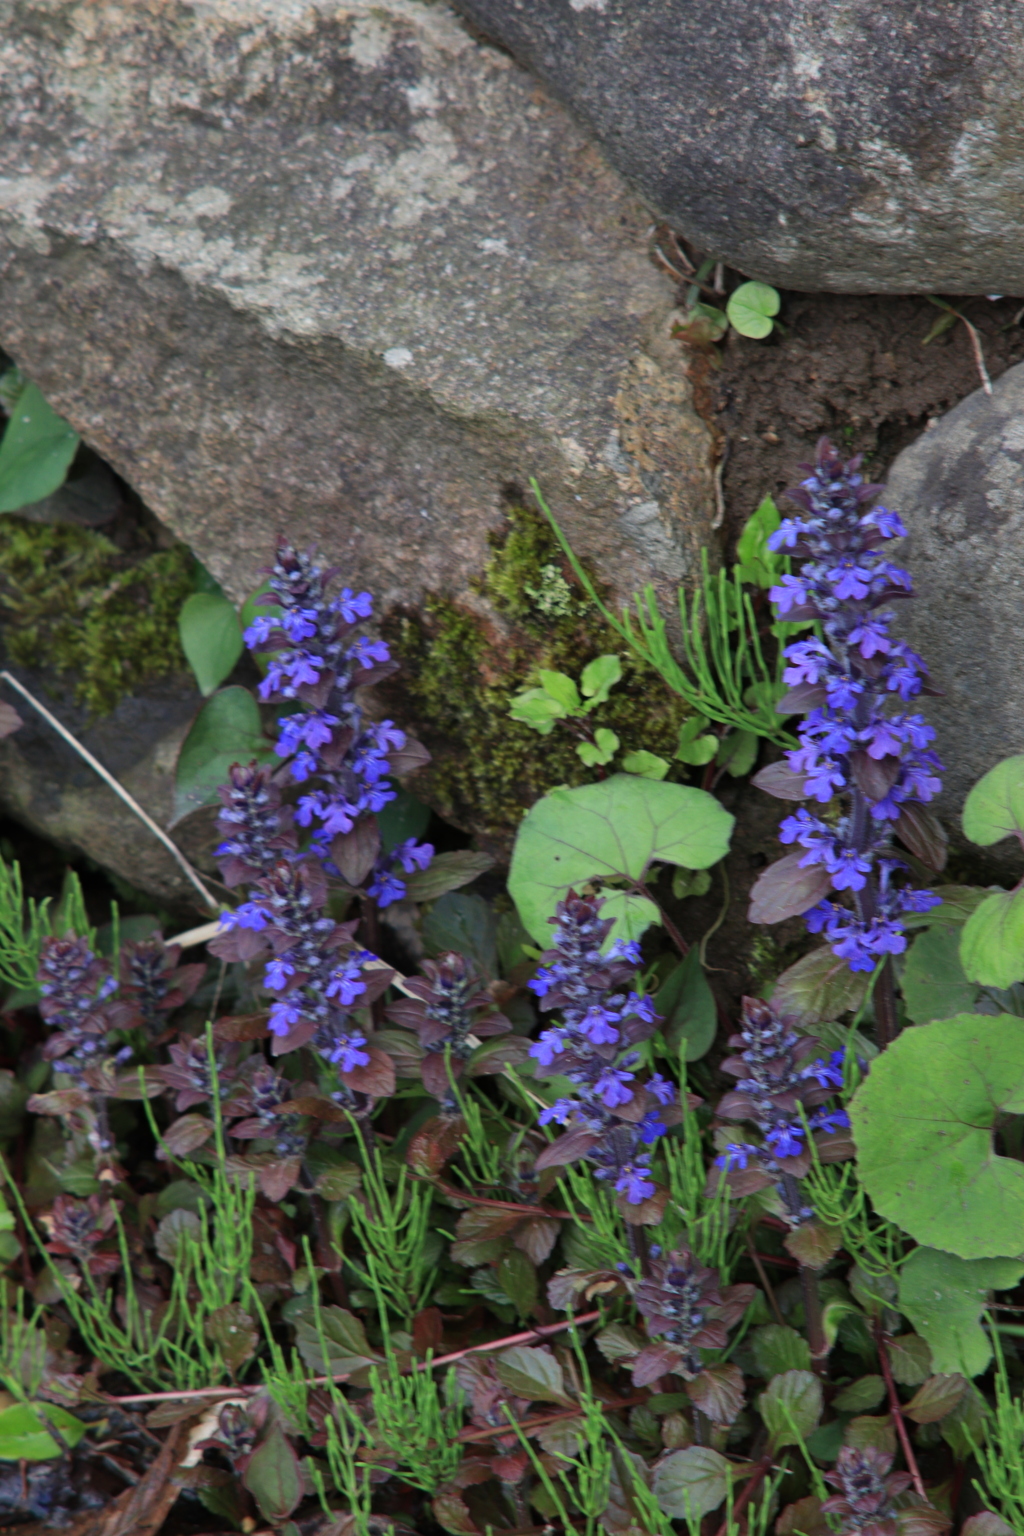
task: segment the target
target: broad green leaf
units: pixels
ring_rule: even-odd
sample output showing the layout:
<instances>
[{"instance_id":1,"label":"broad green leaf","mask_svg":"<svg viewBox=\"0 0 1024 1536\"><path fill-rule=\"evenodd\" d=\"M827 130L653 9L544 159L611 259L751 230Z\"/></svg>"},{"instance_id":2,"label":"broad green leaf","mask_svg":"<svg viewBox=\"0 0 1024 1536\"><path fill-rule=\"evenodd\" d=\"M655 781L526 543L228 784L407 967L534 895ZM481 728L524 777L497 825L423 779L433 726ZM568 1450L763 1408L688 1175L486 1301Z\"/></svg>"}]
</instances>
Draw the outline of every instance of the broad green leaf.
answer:
<instances>
[{"instance_id":1,"label":"broad green leaf","mask_svg":"<svg viewBox=\"0 0 1024 1536\"><path fill-rule=\"evenodd\" d=\"M180 750L175 779L174 824L196 808L217 802L217 788L227 781L229 767L235 763L277 761L273 748L262 732L259 708L253 695L244 687L234 686L215 693L199 711Z\"/></svg>"},{"instance_id":2,"label":"broad green leaf","mask_svg":"<svg viewBox=\"0 0 1024 1536\"><path fill-rule=\"evenodd\" d=\"M323 1343L318 1332L312 1308L295 1317L296 1343L304 1363L316 1374L328 1372L337 1377L350 1375L361 1367L381 1359L368 1343L362 1323L348 1310L333 1305L320 1308Z\"/></svg>"},{"instance_id":3,"label":"broad green leaf","mask_svg":"<svg viewBox=\"0 0 1024 1536\"><path fill-rule=\"evenodd\" d=\"M497 1275L502 1290L514 1306L519 1317L525 1320L534 1308L538 1298L538 1281L536 1268L524 1252L514 1248L499 1260Z\"/></svg>"},{"instance_id":4,"label":"broad green leaf","mask_svg":"<svg viewBox=\"0 0 1024 1536\"><path fill-rule=\"evenodd\" d=\"M532 1401L548 1401L572 1407L574 1401L566 1392L562 1368L557 1359L542 1349L525 1346L514 1346L503 1351L497 1356L496 1369L499 1380L507 1389L516 1395Z\"/></svg>"},{"instance_id":5,"label":"broad green leaf","mask_svg":"<svg viewBox=\"0 0 1024 1536\"><path fill-rule=\"evenodd\" d=\"M395 795L395 799L387 803L376 815L382 851L388 854L401 843L411 838L419 839L427 829L431 818L431 808L395 781L388 781L388 787Z\"/></svg>"},{"instance_id":6,"label":"broad green leaf","mask_svg":"<svg viewBox=\"0 0 1024 1536\"><path fill-rule=\"evenodd\" d=\"M663 1018L662 1033L672 1051L680 1051L685 1043L685 1060L690 1061L701 1059L711 1047L717 1030L717 1012L714 998L700 962L699 945L693 945L685 958L677 964L655 997L655 1009Z\"/></svg>"},{"instance_id":7,"label":"broad green leaf","mask_svg":"<svg viewBox=\"0 0 1024 1536\"><path fill-rule=\"evenodd\" d=\"M773 331L773 317L779 312L780 300L778 292L768 285L753 280L740 285L729 298L726 311L729 321L740 334L755 339L763 339Z\"/></svg>"},{"instance_id":8,"label":"broad green leaf","mask_svg":"<svg viewBox=\"0 0 1024 1536\"><path fill-rule=\"evenodd\" d=\"M1024 1112L1024 1029L1017 1018L961 1015L904 1031L877 1059L850 1104L860 1177L878 1213L897 1223L917 1241L969 1259L1014 1255L1024 1251L1024 1164L995 1153L992 1129L1001 1114Z\"/></svg>"},{"instance_id":9,"label":"broad green leaf","mask_svg":"<svg viewBox=\"0 0 1024 1536\"><path fill-rule=\"evenodd\" d=\"M720 1453L708 1447L692 1445L672 1452L654 1467L653 1490L660 1510L671 1519L689 1520L694 1528L703 1517L718 1508L725 1498L730 1475L730 1464Z\"/></svg>"},{"instance_id":10,"label":"broad green leaf","mask_svg":"<svg viewBox=\"0 0 1024 1536\"><path fill-rule=\"evenodd\" d=\"M620 744L617 734L610 729L602 727L595 730L595 738L593 742L580 742L575 749L586 766L604 765L611 761Z\"/></svg>"},{"instance_id":11,"label":"broad green leaf","mask_svg":"<svg viewBox=\"0 0 1024 1536\"><path fill-rule=\"evenodd\" d=\"M671 886L673 897L678 900L705 895L711 889L712 877L708 870L691 871L676 867L673 873Z\"/></svg>"},{"instance_id":12,"label":"broad green leaf","mask_svg":"<svg viewBox=\"0 0 1024 1536\"><path fill-rule=\"evenodd\" d=\"M1024 841L1024 755L1015 755L1003 760L981 778L968 794L962 815L963 832L972 842L986 847L1014 834Z\"/></svg>"},{"instance_id":13,"label":"broad green leaf","mask_svg":"<svg viewBox=\"0 0 1024 1536\"><path fill-rule=\"evenodd\" d=\"M968 919L961 933L960 958L966 978L987 986L1005 989L1024 978L1024 887L1013 891L994 893L988 896Z\"/></svg>"},{"instance_id":14,"label":"broad green leaf","mask_svg":"<svg viewBox=\"0 0 1024 1536\"><path fill-rule=\"evenodd\" d=\"M0 1412L0 1461L37 1461L55 1458L63 1454L62 1448L45 1427L47 1420L54 1425L68 1446L75 1447L85 1434L87 1426L72 1414L55 1404L37 1402L33 1403L15 1403Z\"/></svg>"},{"instance_id":15,"label":"broad green leaf","mask_svg":"<svg viewBox=\"0 0 1024 1536\"><path fill-rule=\"evenodd\" d=\"M872 1448L880 1450L891 1457L896 1450L896 1431L891 1415L887 1413L883 1415L858 1415L848 1421L844 1433L843 1442L845 1446L861 1450Z\"/></svg>"},{"instance_id":16,"label":"broad green leaf","mask_svg":"<svg viewBox=\"0 0 1024 1536\"><path fill-rule=\"evenodd\" d=\"M632 884L641 880L656 860L693 869L709 867L725 855L734 820L711 795L693 788L618 773L599 783L552 791L529 810L520 827L512 858L508 887L528 931L543 946L551 940L549 918L570 887L577 888L590 881L626 880ZM617 891L610 896L603 914L617 920L616 936L636 936L658 918L653 903L632 891Z\"/></svg>"},{"instance_id":17,"label":"broad green leaf","mask_svg":"<svg viewBox=\"0 0 1024 1536\"><path fill-rule=\"evenodd\" d=\"M765 588L774 584L783 572L784 555L768 549L768 538L780 527L781 517L773 498L769 494L761 502L744 527L737 544L737 571L741 580Z\"/></svg>"},{"instance_id":18,"label":"broad green leaf","mask_svg":"<svg viewBox=\"0 0 1024 1536\"><path fill-rule=\"evenodd\" d=\"M198 1245L202 1236L202 1223L200 1215L196 1211L179 1207L172 1210L159 1221L154 1238L154 1245L158 1256L173 1268L181 1267L191 1246Z\"/></svg>"},{"instance_id":19,"label":"broad green leaf","mask_svg":"<svg viewBox=\"0 0 1024 1536\"><path fill-rule=\"evenodd\" d=\"M806 1438L816 1427L821 1416L823 1401L821 1382L808 1370L789 1370L774 1377L765 1391L757 1398L757 1408L768 1431L773 1451L798 1443L800 1437Z\"/></svg>"},{"instance_id":20,"label":"broad green leaf","mask_svg":"<svg viewBox=\"0 0 1024 1536\"><path fill-rule=\"evenodd\" d=\"M612 687L622 678L622 667L618 655L612 653L602 655L596 658L585 667L581 675L580 688L583 695L590 701L585 707L586 712L606 701Z\"/></svg>"},{"instance_id":21,"label":"broad green leaf","mask_svg":"<svg viewBox=\"0 0 1024 1536\"><path fill-rule=\"evenodd\" d=\"M422 921L422 937L427 954L433 957L445 951L456 951L473 961L482 976L489 981L498 977L497 925L493 907L480 896L463 892L451 892L437 899Z\"/></svg>"},{"instance_id":22,"label":"broad green leaf","mask_svg":"<svg viewBox=\"0 0 1024 1536\"><path fill-rule=\"evenodd\" d=\"M564 713L578 716L582 711L582 702L575 682L564 673L547 669L539 669L538 674L543 691L560 706Z\"/></svg>"},{"instance_id":23,"label":"broad green leaf","mask_svg":"<svg viewBox=\"0 0 1024 1536\"><path fill-rule=\"evenodd\" d=\"M733 777L744 777L749 773L756 759L759 745L759 739L756 733L748 730L734 729L723 738L717 751L716 760L718 766L723 767Z\"/></svg>"},{"instance_id":24,"label":"broad green leaf","mask_svg":"<svg viewBox=\"0 0 1024 1536\"><path fill-rule=\"evenodd\" d=\"M833 1400L833 1407L839 1411L859 1414L877 1408L884 1399L886 1392L884 1379L877 1375L867 1375L851 1383L840 1391Z\"/></svg>"},{"instance_id":25,"label":"broad green leaf","mask_svg":"<svg viewBox=\"0 0 1024 1536\"><path fill-rule=\"evenodd\" d=\"M899 1307L930 1346L933 1371L938 1374L957 1373L969 1378L984 1372L993 1354L989 1338L980 1321L991 1291L1014 1288L1024 1273L1024 1260L1014 1258L962 1259L953 1254L922 1246L911 1253L900 1272Z\"/></svg>"},{"instance_id":26,"label":"broad green leaf","mask_svg":"<svg viewBox=\"0 0 1024 1536\"><path fill-rule=\"evenodd\" d=\"M274 1425L251 1456L242 1479L245 1486L253 1496L263 1516L275 1524L284 1521L300 1502L304 1492L304 1484L298 1457L293 1447L280 1428Z\"/></svg>"},{"instance_id":27,"label":"broad green leaf","mask_svg":"<svg viewBox=\"0 0 1024 1536\"><path fill-rule=\"evenodd\" d=\"M758 1373L767 1380L790 1370L809 1370L811 1363L809 1346L804 1338L790 1327L773 1323L755 1329L751 1336L751 1347Z\"/></svg>"},{"instance_id":28,"label":"broad green leaf","mask_svg":"<svg viewBox=\"0 0 1024 1536\"><path fill-rule=\"evenodd\" d=\"M978 997L978 987L967 980L960 962L957 946L945 927L933 927L920 934L910 949L901 980L901 984L908 1015L917 1024L971 1012Z\"/></svg>"},{"instance_id":29,"label":"broad green leaf","mask_svg":"<svg viewBox=\"0 0 1024 1536\"><path fill-rule=\"evenodd\" d=\"M179 631L182 645L201 692L208 697L232 671L244 648L238 616L234 606L226 597L206 592L196 592L186 599L179 614Z\"/></svg>"},{"instance_id":30,"label":"broad green leaf","mask_svg":"<svg viewBox=\"0 0 1024 1536\"><path fill-rule=\"evenodd\" d=\"M528 689L517 695L510 704L509 713L511 718L530 727L543 735L550 735L556 721L565 718L566 711L559 703L542 689Z\"/></svg>"},{"instance_id":31,"label":"broad green leaf","mask_svg":"<svg viewBox=\"0 0 1024 1536\"><path fill-rule=\"evenodd\" d=\"M864 1000L870 978L862 972L851 972L845 960L837 959L830 947L824 946L810 952L780 975L771 994L772 1004L782 1013L791 1017L801 1026L813 1025L825 1020L833 1020L842 1013L858 1009Z\"/></svg>"},{"instance_id":32,"label":"broad green leaf","mask_svg":"<svg viewBox=\"0 0 1024 1536\"><path fill-rule=\"evenodd\" d=\"M466 885L493 866L494 861L489 855L466 849L447 852L436 855L426 870L418 870L405 878L406 894L408 900L419 902L433 900L451 891Z\"/></svg>"},{"instance_id":33,"label":"broad green leaf","mask_svg":"<svg viewBox=\"0 0 1024 1536\"><path fill-rule=\"evenodd\" d=\"M703 733L709 722L702 716L696 715L690 717L680 728L675 759L692 766L707 765L718 751L719 742L716 736Z\"/></svg>"},{"instance_id":34,"label":"broad green leaf","mask_svg":"<svg viewBox=\"0 0 1024 1536\"><path fill-rule=\"evenodd\" d=\"M891 1370L895 1381L903 1386L916 1386L924 1382L932 1372L932 1355L927 1341L916 1333L899 1334L889 1340L889 1353Z\"/></svg>"},{"instance_id":35,"label":"broad green leaf","mask_svg":"<svg viewBox=\"0 0 1024 1536\"><path fill-rule=\"evenodd\" d=\"M623 757L621 765L624 772L635 774L639 776L656 780L663 780L667 775L670 765L667 760L646 750L641 750L628 753Z\"/></svg>"},{"instance_id":36,"label":"broad green leaf","mask_svg":"<svg viewBox=\"0 0 1024 1536\"><path fill-rule=\"evenodd\" d=\"M71 425L52 410L37 387L30 383L22 388L11 407L10 416L0 444L0 513L17 511L50 495L63 484L80 440Z\"/></svg>"}]
</instances>

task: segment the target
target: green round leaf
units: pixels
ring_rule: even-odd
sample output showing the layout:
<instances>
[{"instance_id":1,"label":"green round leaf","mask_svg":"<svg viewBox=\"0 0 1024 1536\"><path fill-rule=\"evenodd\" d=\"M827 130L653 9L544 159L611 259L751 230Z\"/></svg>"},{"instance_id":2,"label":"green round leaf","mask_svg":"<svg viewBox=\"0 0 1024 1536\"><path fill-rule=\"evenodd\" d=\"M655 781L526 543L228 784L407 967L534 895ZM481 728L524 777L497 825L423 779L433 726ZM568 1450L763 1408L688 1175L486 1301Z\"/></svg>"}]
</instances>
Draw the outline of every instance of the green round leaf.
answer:
<instances>
[{"instance_id":1,"label":"green round leaf","mask_svg":"<svg viewBox=\"0 0 1024 1536\"><path fill-rule=\"evenodd\" d=\"M595 880L640 880L656 860L694 869L706 868L719 860L727 850L734 820L711 795L697 789L626 774L616 774L599 783L552 791L529 810L520 827L512 858L508 887L527 929L536 941L546 946L552 934L548 920L568 889ZM632 937L658 919L653 903L629 891L611 894L604 913L619 920L616 937L624 937L621 919L630 912Z\"/></svg>"},{"instance_id":2,"label":"green round leaf","mask_svg":"<svg viewBox=\"0 0 1024 1536\"><path fill-rule=\"evenodd\" d=\"M68 1446L75 1447L86 1433L86 1425L72 1414L54 1404L38 1402L34 1403L16 1403L0 1412L0 1461L36 1461L55 1458L63 1454L62 1448L45 1427L46 1421L55 1426Z\"/></svg>"},{"instance_id":3,"label":"green round leaf","mask_svg":"<svg viewBox=\"0 0 1024 1536\"><path fill-rule=\"evenodd\" d=\"M776 1451L788 1445L797 1444L800 1438L805 1438L815 1429L822 1414L823 1398L821 1382L808 1370L790 1369L773 1377L766 1390L757 1400L757 1408L769 1433L772 1447Z\"/></svg>"},{"instance_id":4,"label":"green round leaf","mask_svg":"<svg viewBox=\"0 0 1024 1536\"><path fill-rule=\"evenodd\" d=\"M657 780L665 779L671 765L663 758L644 749L628 753L622 758L622 768L624 772L635 774L639 776Z\"/></svg>"},{"instance_id":5,"label":"green round leaf","mask_svg":"<svg viewBox=\"0 0 1024 1536\"><path fill-rule=\"evenodd\" d=\"M768 336L773 328L772 318L778 313L780 306L780 296L774 288L751 280L739 286L730 297L727 304L727 315L730 322L739 333L750 338L761 339Z\"/></svg>"},{"instance_id":6,"label":"green round leaf","mask_svg":"<svg viewBox=\"0 0 1024 1536\"><path fill-rule=\"evenodd\" d=\"M900 1271L899 1307L931 1348L931 1369L937 1373L958 1373L971 1378L985 1370L992 1356L992 1347L979 1319L987 1304L989 1290L1014 1288L1024 1271L1024 1262L1013 1257L968 1260L928 1247L915 1248Z\"/></svg>"},{"instance_id":7,"label":"green round leaf","mask_svg":"<svg viewBox=\"0 0 1024 1536\"><path fill-rule=\"evenodd\" d=\"M12 512L47 497L62 485L79 443L79 437L69 423L54 412L34 384L26 384L12 404L9 420L0 443L0 512Z\"/></svg>"},{"instance_id":8,"label":"green round leaf","mask_svg":"<svg viewBox=\"0 0 1024 1536\"><path fill-rule=\"evenodd\" d=\"M923 1024L931 1020L951 1017L972 1011L978 995L978 987L967 980L962 968L957 948L946 928L934 927L923 932L915 940L907 958L901 983L908 1014L915 1023Z\"/></svg>"},{"instance_id":9,"label":"green round leaf","mask_svg":"<svg viewBox=\"0 0 1024 1536\"><path fill-rule=\"evenodd\" d=\"M226 781L230 766L236 762L277 761L273 748L262 732L259 709L256 700L247 689L236 685L213 695L199 712L181 747L176 770L174 823L198 807L216 802L218 787Z\"/></svg>"},{"instance_id":10,"label":"green round leaf","mask_svg":"<svg viewBox=\"0 0 1024 1536\"><path fill-rule=\"evenodd\" d=\"M182 645L201 692L209 696L232 671L243 650L242 631L234 605L224 596L206 592L198 592L191 595L183 604L179 617L179 629Z\"/></svg>"},{"instance_id":11,"label":"green round leaf","mask_svg":"<svg viewBox=\"0 0 1024 1536\"><path fill-rule=\"evenodd\" d=\"M654 1007L663 1020L662 1033L671 1050L679 1051L685 1047L685 1060L699 1060L710 1048L717 1032L717 1012L714 998L700 962L699 947L695 944L669 975L655 997Z\"/></svg>"},{"instance_id":12,"label":"green round leaf","mask_svg":"<svg viewBox=\"0 0 1024 1536\"><path fill-rule=\"evenodd\" d=\"M692 1529L706 1515L719 1507L726 1495L731 1464L720 1453L709 1447L689 1446L674 1451L658 1463L654 1471L653 1490L660 1510L670 1518L690 1521Z\"/></svg>"},{"instance_id":13,"label":"green round leaf","mask_svg":"<svg viewBox=\"0 0 1024 1536\"><path fill-rule=\"evenodd\" d=\"M295 1508L303 1498L304 1485L298 1457L291 1443L279 1428L273 1427L252 1455L247 1465L243 1478L244 1485L254 1497L263 1516L276 1524L282 1522Z\"/></svg>"},{"instance_id":14,"label":"green round leaf","mask_svg":"<svg viewBox=\"0 0 1024 1536\"><path fill-rule=\"evenodd\" d=\"M917 1241L969 1259L1014 1255L1024 1250L1024 1164L996 1154L991 1131L1000 1114L1024 1112L1024 1031L1019 1020L968 1014L906 1030L877 1059L850 1104L860 1177L878 1213L899 1224Z\"/></svg>"},{"instance_id":15,"label":"green round leaf","mask_svg":"<svg viewBox=\"0 0 1024 1536\"><path fill-rule=\"evenodd\" d=\"M965 803L962 818L964 834L974 843L987 846L1011 835L1024 836L1024 755L1015 755L1002 761L982 777L970 792Z\"/></svg>"},{"instance_id":16,"label":"green round leaf","mask_svg":"<svg viewBox=\"0 0 1024 1536\"><path fill-rule=\"evenodd\" d=\"M988 896L965 923L960 940L960 960L966 979L988 986L1004 989L1024 978L1024 889L1011 892L997 892Z\"/></svg>"}]
</instances>

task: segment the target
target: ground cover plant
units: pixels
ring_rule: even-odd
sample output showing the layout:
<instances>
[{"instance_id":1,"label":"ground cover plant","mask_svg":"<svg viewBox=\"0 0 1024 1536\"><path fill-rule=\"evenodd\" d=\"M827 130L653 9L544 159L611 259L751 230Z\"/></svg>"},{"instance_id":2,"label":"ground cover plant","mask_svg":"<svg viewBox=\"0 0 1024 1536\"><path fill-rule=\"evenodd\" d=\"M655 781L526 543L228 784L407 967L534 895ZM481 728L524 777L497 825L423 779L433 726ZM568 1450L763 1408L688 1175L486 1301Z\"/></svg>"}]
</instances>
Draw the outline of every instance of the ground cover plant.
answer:
<instances>
[{"instance_id":1,"label":"ground cover plant","mask_svg":"<svg viewBox=\"0 0 1024 1536\"><path fill-rule=\"evenodd\" d=\"M414 786L428 754L379 705L374 690L398 664L372 630L372 598L285 541L241 617L212 585L187 598L181 640L206 698L178 762L179 809L218 805L216 921L175 936L118 916L94 926L73 886L58 905L24 903L16 866L0 876L0 977L6 989L1 1099L0 1509L16 1523L84 1532L477 1533L840 1536L995 1536L1024 1529L1022 1356L1024 896L948 880L945 832L931 811L942 767L918 701L930 690L926 663L897 638L892 612L913 586L887 548L904 530L859 469L823 440L783 515L766 499L746 529L735 571L706 577L680 662L650 595L613 624L690 707L674 756L621 746L600 714L621 678L620 657L603 655L575 676L547 670L511 704L515 717L538 733L569 732L593 780L542 797L522 820L506 886L485 854L440 844ZM786 801L778 859L753 888L752 924L805 917L810 947L735 1011L715 995L688 907L727 852L734 825L714 789L754 770L759 788ZM1010 757L984 777L964 807L964 834L981 847L1024 832L1024 757ZM244 645L260 669L257 689L226 685Z\"/></svg>"}]
</instances>

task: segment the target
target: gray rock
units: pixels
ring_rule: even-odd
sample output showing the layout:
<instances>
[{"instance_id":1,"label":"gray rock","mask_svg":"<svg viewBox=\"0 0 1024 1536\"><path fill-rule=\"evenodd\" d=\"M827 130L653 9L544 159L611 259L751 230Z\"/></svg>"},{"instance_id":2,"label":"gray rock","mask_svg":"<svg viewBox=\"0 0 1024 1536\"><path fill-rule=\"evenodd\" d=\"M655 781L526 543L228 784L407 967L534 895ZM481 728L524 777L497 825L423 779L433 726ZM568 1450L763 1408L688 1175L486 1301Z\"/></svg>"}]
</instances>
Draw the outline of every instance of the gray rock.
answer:
<instances>
[{"instance_id":1,"label":"gray rock","mask_svg":"<svg viewBox=\"0 0 1024 1536\"><path fill-rule=\"evenodd\" d=\"M956 823L967 792L980 776L1003 758L1024 749L1024 364L1008 369L995 384L991 398L980 390L959 404L899 456L890 471L884 501L902 514L910 535L898 557L912 571L917 597L899 608L900 627L926 661L945 697L927 701L926 711L939 732L936 747L947 766L940 809ZM1020 864L1019 850L1008 843L993 851Z\"/></svg>"},{"instance_id":2,"label":"gray rock","mask_svg":"<svg viewBox=\"0 0 1024 1536\"><path fill-rule=\"evenodd\" d=\"M667 600L714 536L710 435L694 409L678 346L667 337L673 289L646 259L647 212L577 127L504 53L477 43L445 7L408 0L212 0L200 6L184 0L0 0L0 343L92 445L237 598L251 590L279 530L321 546L352 582L373 588L383 608L435 590L480 606L471 583L491 554L487 533L503 526L504 495L536 474L573 541L623 596L652 578Z\"/></svg>"},{"instance_id":3,"label":"gray rock","mask_svg":"<svg viewBox=\"0 0 1024 1536\"><path fill-rule=\"evenodd\" d=\"M58 845L72 857L84 855L162 905L204 912L199 897L171 855L82 758L28 705L4 685L3 699L14 703L24 723L15 733L0 741L0 803L7 814ZM118 780L158 824L166 827L172 815L175 767L179 748L202 698L180 683L156 684L122 700L108 717L90 723L84 710L48 690L55 679L14 666L13 673ZM174 829L173 838L191 862L216 875L211 858L215 812L198 811Z\"/></svg>"},{"instance_id":4,"label":"gray rock","mask_svg":"<svg viewBox=\"0 0 1024 1536\"><path fill-rule=\"evenodd\" d=\"M754 277L794 289L857 292L1024 293L1024 8L1013 0L702 0L452 0L459 11L541 77L595 134L611 161L666 219L702 248Z\"/></svg>"}]
</instances>

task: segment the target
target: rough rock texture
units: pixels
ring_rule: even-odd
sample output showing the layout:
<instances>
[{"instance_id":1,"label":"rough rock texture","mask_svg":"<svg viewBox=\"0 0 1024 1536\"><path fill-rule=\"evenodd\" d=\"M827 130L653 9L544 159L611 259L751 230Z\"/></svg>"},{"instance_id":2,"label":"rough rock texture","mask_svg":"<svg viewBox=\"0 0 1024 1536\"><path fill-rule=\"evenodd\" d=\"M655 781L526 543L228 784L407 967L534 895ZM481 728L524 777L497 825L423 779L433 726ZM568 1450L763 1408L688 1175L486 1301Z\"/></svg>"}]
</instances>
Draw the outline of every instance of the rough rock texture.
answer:
<instances>
[{"instance_id":1,"label":"rough rock texture","mask_svg":"<svg viewBox=\"0 0 1024 1536\"><path fill-rule=\"evenodd\" d=\"M169 853L96 774L25 702L5 688L4 699L14 702L24 723L18 731L0 742L0 793L5 811L76 858L83 854L162 905L205 911L197 894ZM55 679L14 666L13 673L99 759L159 825L168 825L173 807L174 772L178 751L201 699L197 692L179 684L157 684L123 701L104 719L90 723L83 709L54 697L47 688ZM192 862L217 873L209 859L213 815L201 810L174 829L173 838Z\"/></svg>"},{"instance_id":2,"label":"rough rock texture","mask_svg":"<svg viewBox=\"0 0 1024 1536\"><path fill-rule=\"evenodd\" d=\"M536 474L576 545L624 595L653 578L665 595L694 568L714 511L709 434L693 408L677 345L667 338L672 288L645 259L646 212L583 134L503 53L476 42L445 7L406 0L110 0L0 0L0 342L84 436L237 597L250 590L279 529L319 545L386 606L434 591L482 606L470 585L491 554L486 535L503 524L503 493Z\"/></svg>"},{"instance_id":3,"label":"rough rock texture","mask_svg":"<svg viewBox=\"0 0 1024 1536\"><path fill-rule=\"evenodd\" d=\"M938 731L937 747L947 766L941 808L950 818L957 818L967 792L977 779L1003 758L1024 749L1024 364L1009 369L995 384L992 398L979 391L967 398L899 456L890 472L884 500L904 516L910 535L899 555L914 577L917 599L901 608L901 627L928 663L946 697L927 701L927 712ZM1019 862L1019 850L1008 843L993 852Z\"/></svg>"},{"instance_id":4,"label":"rough rock texture","mask_svg":"<svg viewBox=\"0 0 1024 1536\"><path fill-rule=\"evenodd\" d=\"M857 292L1024 293L1024 9L1017 0L647 0L452 0L458 10L540 76L597 136L609 158L662 215L702 248L748 274L789 288Z\"/></svg>"}]
</instances>

